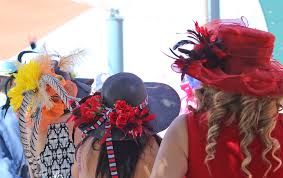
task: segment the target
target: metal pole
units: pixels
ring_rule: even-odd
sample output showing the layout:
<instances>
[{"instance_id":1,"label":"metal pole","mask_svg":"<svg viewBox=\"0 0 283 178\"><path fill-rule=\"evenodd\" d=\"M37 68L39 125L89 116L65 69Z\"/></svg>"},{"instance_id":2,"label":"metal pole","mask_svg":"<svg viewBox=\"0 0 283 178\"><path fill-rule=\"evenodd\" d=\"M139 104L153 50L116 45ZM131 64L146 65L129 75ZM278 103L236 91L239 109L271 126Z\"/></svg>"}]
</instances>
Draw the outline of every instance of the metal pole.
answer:
<instances>
[{"instance_id":1,"label":"metal pole","mask_svg":"<svg viewBox=\"0 0 283 178\"><path fill-rule=\"evenodd\" d=\"M110 15L108 19L107 20L107 38L108 62L108 70L110 74L115 74L121 72L123 72L123 18L119 16L119 10L115 9L110 9Z\"/></svg>"},{"instance_id":2,"label":"metal pole","mask_svg":"<svg viewBox=\"0 0 283 178\"><path fill-rule=\"evenodd\" d=\"M208 23L208 0L204 0L204 5L203 3L204 8L205 22L206 23Z\"/></svg>"},{"instance_id":3,"label":"metal pole","mask_svg":"<svg viewBox=\"0 0 283 178\"><path fill-rule=\"evenodd\" d=\"M208 22L209 22L215 19L219 19L220 17L220 0L207 0L207 8Z\"/></svg>"}]
</instances>

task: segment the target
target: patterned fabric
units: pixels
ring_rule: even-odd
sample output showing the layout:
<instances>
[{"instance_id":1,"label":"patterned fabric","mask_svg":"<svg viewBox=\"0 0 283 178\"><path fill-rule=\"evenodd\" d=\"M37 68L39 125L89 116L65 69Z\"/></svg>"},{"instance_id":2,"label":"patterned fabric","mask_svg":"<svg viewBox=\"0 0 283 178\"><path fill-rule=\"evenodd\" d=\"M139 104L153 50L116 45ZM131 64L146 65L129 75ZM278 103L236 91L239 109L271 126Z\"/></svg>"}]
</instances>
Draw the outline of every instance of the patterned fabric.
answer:
<instances>
[{"instance_id":1,"label":"patterned fabric","mask_svg":"<svg viewBox=\"0 0 283 178\"><path fill-rule=\"evenodd\" d=\"M36 177L47 178L70 178L71 176L71 167L73 163L75 150L74 144L72 142L69 138L69 135L68 128L65 123L59 123L57 124L53 124L49 126L48 130L47 139L44 150L40 154L37 160L38 166L38 171Z\"/></svg>"},{"instance_id":2,"label":"patterned fabric","mask_svg":"<svg viewBox=\"0 0 283 178\"><path fill-rule=\"evenodd\" d=\"M114 149L113 146L111 131L110 132L107 137L106 140L106 145L108 160L111 176L111 178L119 178L118 173L117 166L116 162ZM108 121L105 126L105 128L106 130L110 128L110 124Z\"/></svg>"}]
</instances>

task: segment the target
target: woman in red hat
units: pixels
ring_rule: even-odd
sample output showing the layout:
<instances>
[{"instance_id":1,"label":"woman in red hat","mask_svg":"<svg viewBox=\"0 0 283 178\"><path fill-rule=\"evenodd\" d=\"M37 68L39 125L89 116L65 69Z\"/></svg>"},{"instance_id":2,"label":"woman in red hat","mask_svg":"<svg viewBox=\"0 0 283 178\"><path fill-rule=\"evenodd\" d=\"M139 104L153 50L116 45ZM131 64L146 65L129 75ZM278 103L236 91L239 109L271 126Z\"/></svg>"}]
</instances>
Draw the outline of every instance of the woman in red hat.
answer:
<instances>
[{"instance_id":1,"label":"woman in red hat","mask_svg":"<svg viewBox=\"0 0 283 178\"><path fill-rule=\"evenodd\" d=\"M151 178L181 178L185 177L192 178L276 178L283 177L283 167L282 163L283 153L281 149L283 142L283 117L279 112L282 108L281 101L283 94L283 66L272 58L275 36L270 33L247 27L242 20L215 20L200 28L196 22L196 29L187 31L189 39L181 41L175 45L172 51L175 56L175 60L172 69L185 75L198 79L203 85L194 91L198 101L198 107L185 115L179 116L168 129L155 162ZM187 49L183 47L188 44L193 45L193 48ZM173 52L178 49L178 54Z\"/></svg>"}]
</instances>

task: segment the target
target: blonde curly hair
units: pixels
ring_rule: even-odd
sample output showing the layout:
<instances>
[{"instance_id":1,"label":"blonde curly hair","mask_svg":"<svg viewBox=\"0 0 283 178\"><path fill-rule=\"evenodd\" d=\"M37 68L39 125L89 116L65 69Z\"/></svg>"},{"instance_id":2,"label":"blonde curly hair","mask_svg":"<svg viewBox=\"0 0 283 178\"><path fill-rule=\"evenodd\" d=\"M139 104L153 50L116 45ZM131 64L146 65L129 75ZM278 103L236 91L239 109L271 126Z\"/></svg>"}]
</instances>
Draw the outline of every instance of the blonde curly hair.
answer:
<instances>
[{"instance_id":1,"label":"blonde curly hair","mask_svg":"<svg viewBox=\"0 0 283 178\"><path fill-rule=\"evenodd\" d=\"M220 91L207 86L204 86L197 90L195 94L199 101L196 112L208 111L208 125L207 144L205 149L207 154L205 159L205 163L210 173L209 162L215 158L217 139L221 128L224 124L228 125L235 121L236 121L241 136L240 147L241 150L244 155L244 159L241 164L241 168L248 178L254 177L248 169L248 166L252 159L251 154L248 147L256 136L260 138L264 147L262 154L262 160L268 164L268 168L265 172L264 178L271 171L272 167L271 161L267 159L266 155L271 152L273 159L279 164L272 170L275 171L282 165L281 159L277 156L280 149L280 144L276 138L272 137L271 133L275 127L276 123L276 119L281 106L279 102L282 98L276 97L263 97L247 96ZM227 117L228 113L231 116L229 120L224 122L224 117Z\"/></svg>"}]
</instances>

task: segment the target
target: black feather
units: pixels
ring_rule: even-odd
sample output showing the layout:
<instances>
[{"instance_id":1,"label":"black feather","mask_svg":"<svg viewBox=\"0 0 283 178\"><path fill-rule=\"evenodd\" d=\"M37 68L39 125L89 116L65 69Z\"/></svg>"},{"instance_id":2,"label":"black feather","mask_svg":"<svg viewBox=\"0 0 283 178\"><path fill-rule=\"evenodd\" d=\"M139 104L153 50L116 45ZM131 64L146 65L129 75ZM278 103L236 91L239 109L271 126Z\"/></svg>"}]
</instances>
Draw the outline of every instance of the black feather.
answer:
<instances>
[{"instance_id":1,"label":"black feather","mask_svg":"<svg viewBox=\"0 0 283 178\"><path fill-rule=\"evenodd\" d=\"M180 56L175 53L170 47L169 49L172 53L172 54L178 58L180 58Z\"/></svg>"},{"instance_id":2,"label":"black feather","mask_svg":"<svg viewBox=\"0 0 283 178\"><path fill-rule=\"evenodd\" d=\"M190 50L182 48L178 48L178 51L185 54L189 56L191 56L192 52L192 50Z\"/></svg>"},{"instance_id":3,"label":"black feather","mask_svg":"<svg viewBox=\"0 0 283 178\"><path fill-rule=\"evenodd\" d=\"M188 44L196 44L196 43L190 40L182 40L180 41L176 44L173 46L173 50L175 50L180 47Z\"/></svg>"},{"instance_id":4,"label":"black feather","mask_svg":"<svg viewBox=\"0 0 283 178\"><path fill-rule=\"evenodd\" d=\"M31 53L37 53L37 52L29 50L25 51L23 51L18 54L17 59L21 64L22 62L22 58L24 54Z\"/></svg>"},{"instance_id":5,"label":"black feather","mask_svg":"<svg viewBox=\"0 0 283 178\"><path fill-rule=\"evenodd\" d=\"M204 61L203 66L207 68L214 68L218 67L223 68L224 64L223 55L219 56L217 49L223 51L224 53L226 49L223 47L221 39L217 38L213 41L212 42L209 34L206 29L207 28L203 28L204 32L203 33L199 31L191 30L187 30L187 38L189 39L179 41L179 42L174 45L173 49L170 49L172 53L173 54L177 57L176 62L180 62L180 63L182 67L178 66L174 66L178 68L178 70L172 70L179 72L179 71L182 73L181 78L182 80L188 71L190 64L194 61L206 59L206 61ZM192 50L182 48L182 46L186 45L189 44L195 45L194 46ZM181 55L178 55L172 50L177 50L181 53ZM187 55L185 59L182 55ZM197 23L196 25L196 29L198 27Z\"/></svg>"}]
</instances>

